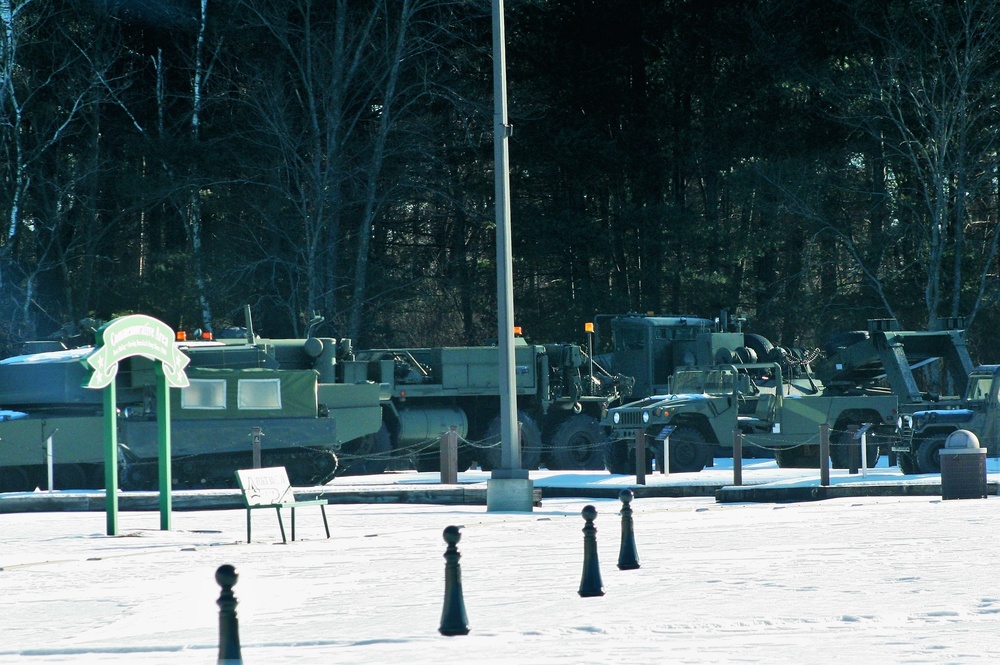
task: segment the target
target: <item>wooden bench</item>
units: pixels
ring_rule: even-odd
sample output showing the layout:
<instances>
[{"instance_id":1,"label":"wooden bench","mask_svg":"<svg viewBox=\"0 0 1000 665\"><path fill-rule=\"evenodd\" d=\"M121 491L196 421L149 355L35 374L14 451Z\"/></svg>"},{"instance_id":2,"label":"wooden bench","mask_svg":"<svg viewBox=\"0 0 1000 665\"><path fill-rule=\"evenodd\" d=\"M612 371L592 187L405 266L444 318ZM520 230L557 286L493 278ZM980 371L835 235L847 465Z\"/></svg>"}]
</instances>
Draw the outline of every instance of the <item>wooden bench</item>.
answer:
<instances>
[{"instance_id":1,"label":"wooden bench","mask_svg":"<svg viewBox=\"0 0 1000 665\"><path fill-rule=\"evenodd\" d=\"M284 467L269 467L235 471L247 512L247 542L251 543L251 514L254 509L265 508L275 508L283 543L287 543L282 515L282 508L289 508L291 515L291 540L295 541L295 509L298 507L320 505L326 536L331 537L325 510L328 500L324 499L306 500L296 500Z\"/></svg>"}]
</instances>

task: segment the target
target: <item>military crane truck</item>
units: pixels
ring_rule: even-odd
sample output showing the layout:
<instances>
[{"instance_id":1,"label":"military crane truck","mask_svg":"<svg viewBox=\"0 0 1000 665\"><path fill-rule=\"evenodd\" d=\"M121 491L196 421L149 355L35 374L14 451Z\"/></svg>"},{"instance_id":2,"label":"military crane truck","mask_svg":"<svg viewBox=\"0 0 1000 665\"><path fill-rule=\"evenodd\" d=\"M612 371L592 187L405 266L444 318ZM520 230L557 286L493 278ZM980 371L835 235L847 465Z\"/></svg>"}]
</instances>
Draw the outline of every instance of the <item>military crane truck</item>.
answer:
<instances>
[{"instance_id":1,"label":"military crane truck","mask_svg":"<svg viewBox=\"0 0 1000 665\"><path fill-rule=\"evenodd\" d=\"M891 451L895 452L900 470L906 474L940 472L938 455L949 432L960 428L975 431L992 450L997 450L989 394L992 387L993 366L974 367L965 342L964 330L960 330L961 319L946 319L939 323L939 331L900 331L896 320L872 320L866 331L855 331L834 336L828 344L826 359L817 365L816 371L830 394L855 395L886 393L895 394L899 399L898 435L890 440Z\"/></svg>"},{"instance_id":2,"label":"military crane truck","mask_svg":"<svg viewBox=\"0 0 1000 665\"><path fill-rule=\"evenodd\" d=\"M395 456L407 456L419 471L438 470L440 434L454 427L459 437L459 469L467 469L474 461L487 470L500 465L499 350L496 346L356 350L340 364L344 382L369 381L386 385L390 399L384 409L384 427L380 435L379 447ZM515 336L515 386L523 468L543 466L553 469L603 469L602 452L604 439L599 423L604 411L629 393L632 380L606 371L576 344L529 344L522 336Z\"/></svg>"}]
</instances>

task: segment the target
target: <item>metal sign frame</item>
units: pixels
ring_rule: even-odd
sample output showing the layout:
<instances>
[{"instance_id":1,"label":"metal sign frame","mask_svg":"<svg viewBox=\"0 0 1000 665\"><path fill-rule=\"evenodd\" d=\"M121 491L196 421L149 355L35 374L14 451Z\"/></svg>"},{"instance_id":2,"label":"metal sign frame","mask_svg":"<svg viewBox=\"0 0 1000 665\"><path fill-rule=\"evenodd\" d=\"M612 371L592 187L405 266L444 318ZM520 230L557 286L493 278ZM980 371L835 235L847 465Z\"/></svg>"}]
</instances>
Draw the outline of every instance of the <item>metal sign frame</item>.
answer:
<instances>
[{"instance_id":1,"label":"metal sign frame","mask_svg":"<svg viewBox=\"0 0 1000 665\"><path fill-rule=\"evenodd\" d=\"M146 315L131 315L111 320L97 331L94 350L80 361L89 370L82 386L93 389L103 389L106 510L107 536L118 535L118 483L117 398L115 381L120 361L137 355L153 360L156 380L159 472L160 530L171 530L172 495L169 387L183 388L189 385L185 370L189 360L174 344L174 331L164 323Z\"/></svg>"}]
</instances>

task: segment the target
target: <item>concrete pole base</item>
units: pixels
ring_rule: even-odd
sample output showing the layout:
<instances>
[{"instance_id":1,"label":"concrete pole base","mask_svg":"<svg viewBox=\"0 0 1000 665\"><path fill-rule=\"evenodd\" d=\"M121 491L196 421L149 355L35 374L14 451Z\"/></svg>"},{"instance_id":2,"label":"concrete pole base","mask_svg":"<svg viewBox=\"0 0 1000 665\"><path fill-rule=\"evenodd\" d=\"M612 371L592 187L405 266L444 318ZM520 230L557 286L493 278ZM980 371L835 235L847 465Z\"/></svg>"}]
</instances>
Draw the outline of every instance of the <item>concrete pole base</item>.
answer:
<instances>
[{"instance_id":1,"label":"concrete pole base","mask_svg":"<svg viewBox=\"0 0 1000 665\"><path fill-rule=\"evenodd\" d=\"M487 512L533 512L533 481L527 478L492 478L487 481Z\"/></svg>"}]
</instances>

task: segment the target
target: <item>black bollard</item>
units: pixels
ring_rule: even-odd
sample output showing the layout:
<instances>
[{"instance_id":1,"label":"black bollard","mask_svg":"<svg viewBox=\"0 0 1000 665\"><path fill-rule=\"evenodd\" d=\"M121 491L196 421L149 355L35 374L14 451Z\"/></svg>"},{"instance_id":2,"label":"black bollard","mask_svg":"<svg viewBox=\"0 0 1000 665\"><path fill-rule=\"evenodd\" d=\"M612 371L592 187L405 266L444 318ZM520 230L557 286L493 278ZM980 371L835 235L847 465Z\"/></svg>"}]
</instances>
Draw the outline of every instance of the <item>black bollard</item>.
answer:
<instances>
[{"instance_id":1,"label":"black bollard","mask_svg":"<svg viewBox=\"0 0 1000 665\"><path fill-rule=\"evenodd\" d=\"M461 556L457 548L457 544L462 536L457 526L449 526L444 529L443 537L448 545L444 556L446 560L445 577L445 596L439 632L445 636L465 635L469 633L468 623L464 604L459 560Z\"/></svg>"},{"instance_id":2,"label":"black bollard","mask_svg":"<svg viewBox=\"0 0 1000 665\"><path fill-rule=\"evenodd\" d=\"M632 510L630 503L634 497L633 491L624 488L618 495L623 505L621 511L622 521L620 550L617 567L621 570L631 570L640 568L634 536Z\"/></svg>"},{"instance_id":3,"label":"black bollard","mask_svg":"<svg viewBox=\"0 0 1000 665\"><path fill-rule=\"evenodd\" d=\"M583 529L584 537L584 561L582 578L578 593L582 597L604 596L604 594L598 559L596 535L597 530L593 523L597 515L596 507L588 505L583 508L581 515L587 521Z\"/></svg>"},{"instance_id":4,"label":"black bollard","mask_svg":"<svg viewBox=\"0 0 1000 665\"><path fill-rule=\"evenodd\" d=\"M241 665L242 661L236 607L238 603L233 593L232 588L238 580L238 575L232 565L224 564L218 568L215 574L216 581L223 588L217 603L220 607L219 630L219 652L218 661L219 665Z\"/></svg>"}]
</instances>

